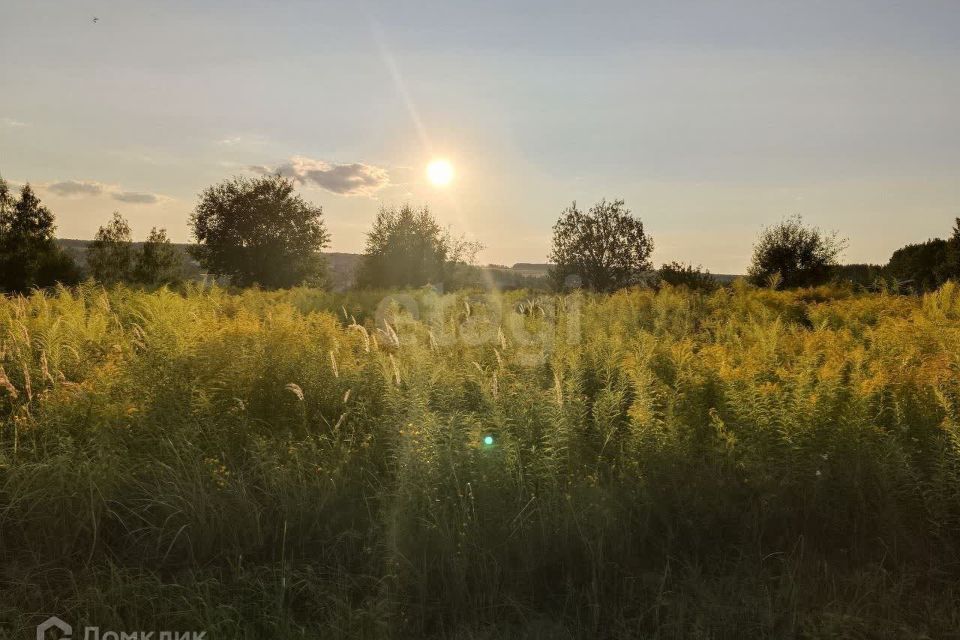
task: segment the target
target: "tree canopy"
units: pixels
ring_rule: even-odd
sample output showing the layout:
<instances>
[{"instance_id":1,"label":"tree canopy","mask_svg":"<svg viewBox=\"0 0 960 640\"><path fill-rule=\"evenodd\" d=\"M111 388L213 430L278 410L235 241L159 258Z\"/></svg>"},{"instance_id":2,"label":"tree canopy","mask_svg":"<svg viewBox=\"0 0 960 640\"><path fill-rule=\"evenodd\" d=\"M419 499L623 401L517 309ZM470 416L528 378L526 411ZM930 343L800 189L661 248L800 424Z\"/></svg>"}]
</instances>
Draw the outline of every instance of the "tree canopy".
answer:
<instances>
[{"instance_id":1,"label":"tree canopy","mask_svg":"<svg viewBox=\"0 0 960 640\"><path fill-rule=\"evenodd\" d=\"M936 238L925 242L907 245L895 251L892 255L886 269L887 274L908 290L925 291L936 289L954 275L950 263L951 241Z\"/></svg>"},{"instance_id":2,"label":"tree canopy","mask_svg":"<svg viewBox=\"0 0 960 640\"><path fill-rule=\"evenodd\" d=\"M154 285L169 284L179 282L182 277L182 264L181 255L169 240L165 229L152 228L149 235L137 255L133 271L133 276L135 280L147 285Z\"/></svg>"},{"instance_id":3,"label":"tree canopy","mask_svg":"<svg viewBox=\"0 0 960 640\"><path fill-rule=\"evenodd\" d=\"M555 265L551 271L551 279L555 287L562 288L573 278L577 278L583 286L596 291L611 291L637 283L652 267L649 257L653 249L653 240L645 231L642 222L631 215L623 200L608 202L604 199L585 212L580 210L575 202L563 212L553 228L553 241L550 259Z\"/></svg>"},{"instance_id":4,"label":"tree canopy","mask_svg":"<svg viewBox=\"0 0 960 640\"><path fill-rule=\"evenodd\" d=\"M57 245L54 236L55 227L53 213L42 204L28 184L23 186L18 198L12 194L7 183L0 177L0 290L10 292L23 292L35 287L47 287L58 283L73 284L80 280L80 272L73 260Z\"/></svg>"},{"instance_id":5,"label":"tree canopy","mask_svg":"<svg viewBox=\"0 0 960 640\"><path fill-rule=\"evenodd\" d=\"M90 276L99 282L108 285L132 280L134 260L135 256L131 236L131 229L126 219L118 212L114 212L110 221L107 225L100 227L93 241L87 251L87 264Z\"/></svg>"},{"instance_id":6,"label":"tree canopy","mask_svg":"<svg viewBox=\"0 0 960 640\"><path fill-rule=\"evenodd\" d=\"M325 276L325 259L320 251L328 245L329 236L322 218L322 209L307 202L294 192L294 182L277 174L253 178L236 177L204 190L190 219L197 245L191 251L202 266L212 274L229 278L232 284L239 286L259 285L268 288L279 288L305 284L322 284Z\"/></svg>"},{"instance_id":7,"label":"tree canopy","mask_svg":"<svg viewBox=\"0 0 960 640\"><path fill-rule=\"evenodd\" d=\"M709 292L718 288L719 284L709 270L705 270L700 266L696 266L675 261L662 265L658 272L658 276L661 282L674 286L681 286L689 289Z\"/></svg>"},{"instance_id":8,"label":"tree canopy","mask_svg":"<svg viewBox=\"0 0 960 640\"><path fill-rule=\"evenodd\" d=\"M407 204L399 208L381 208L367 237L366 247L357 275L357 285L363 287L416 287L428 284L454 286L458 266L471 262L480 245L455 238L437 222L427 207L416 209Z\"/></svg>"},{"instance_id":9,"label":"tree canopy","mask_svg":"<svg viewBox=\"0 0 960 640\"><path fill-rule=\"evenodd\" d=\"M778 288L806 287L822 284L829 280L846 245L846 240L839 238L836 233L826 233L815 227L805 224L801 216L793 216L777 224L763 229L754 247L752 260L748 272L750 280L758 286L774 286Z\"/></svg>"}]
</instances>

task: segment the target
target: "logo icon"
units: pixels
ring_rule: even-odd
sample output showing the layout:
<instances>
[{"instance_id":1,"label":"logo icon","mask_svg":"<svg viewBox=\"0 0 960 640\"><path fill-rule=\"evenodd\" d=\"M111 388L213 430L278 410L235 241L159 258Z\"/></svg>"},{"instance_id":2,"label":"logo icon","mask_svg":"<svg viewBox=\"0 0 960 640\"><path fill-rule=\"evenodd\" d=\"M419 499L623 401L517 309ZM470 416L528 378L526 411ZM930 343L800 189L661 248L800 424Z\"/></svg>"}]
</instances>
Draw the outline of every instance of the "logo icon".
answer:
<instances>
[{"instance_id":1,"label":"logo icon","mask_svg":"<svg viewBox=\"0 0 960 640\"><path fill-rule=\"evenodd\" d=\"M60 632L59 638L62 640L68 640L71 638L72 626L56 616L52 616L37 626L36 636L36 640L47 640L47 633L52 629L58 629Z\"/></svg>"}]
</instances>

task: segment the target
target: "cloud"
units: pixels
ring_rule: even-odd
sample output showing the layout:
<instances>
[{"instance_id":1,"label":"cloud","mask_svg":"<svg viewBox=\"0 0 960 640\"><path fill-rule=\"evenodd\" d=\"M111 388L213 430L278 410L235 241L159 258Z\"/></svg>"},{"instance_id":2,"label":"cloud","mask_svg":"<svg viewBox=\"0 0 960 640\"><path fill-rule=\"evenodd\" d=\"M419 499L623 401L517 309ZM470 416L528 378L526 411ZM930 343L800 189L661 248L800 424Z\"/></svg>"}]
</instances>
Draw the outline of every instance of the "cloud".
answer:
<instances>
[{"instance_id":1,"label":"cloud","mask_svg":"<svg viewBox=\"0 0 960 640\"><path fill-rule=\"evenodd\" d=\"M14 118L5 117L0 119L0 124L6 127L15 128L25 127L28 126L27 123L13 119Z\"/></svg>"},{"instance_id":2,"label":"cloud","mask_svg":"<svg viewBox=\"0 0 960 640\"><path fill-rule=\"evenodd\" d=\"M111 193L111 197L116 200L129 203L154 204L160 201L161 197L155 194L140 192L130 192L123 191Z\"/></svg>"},{"instance_id":3,"label":"cloud","mask_svg":"<svg viewBox=\"0 0 960 640\"><path fill-rule=\"evenodd\" d=\"M165 197L153 193L125 191L121 190L118 186L105 184L93 181L71 180L43 184L45 190L62 197L96 197L108 194L112 199L122 202L136 204L155 204L165 199Z\"/></svg>"},{"instance_id":4,"label":"cloud","mask_svg":"<svg viewBox=\"0 0 960 640\"><path fill-rule=\"evenodd\" d=\"M316 186L336 194L347 196L372 196L374 192L390 185L390 177L386 169L361 163L342 164L330 163L304 157L293 157L288 161L272 168L262 165L250 166L249 170L262 174L278 173L282 176L291 178L300 183Z\"/></svg>"},{"instance_id":5,"label":"cloud","mask_svg":"<svg viewBox=\"0 0 960 640\"><path fill-rule=\"evenodd\" d=\"M47 190L57 195L65 197L98 196L108 190L109 186L96 182L88 181L66 180L45 185Z\"/></svg>"}]
</instances>

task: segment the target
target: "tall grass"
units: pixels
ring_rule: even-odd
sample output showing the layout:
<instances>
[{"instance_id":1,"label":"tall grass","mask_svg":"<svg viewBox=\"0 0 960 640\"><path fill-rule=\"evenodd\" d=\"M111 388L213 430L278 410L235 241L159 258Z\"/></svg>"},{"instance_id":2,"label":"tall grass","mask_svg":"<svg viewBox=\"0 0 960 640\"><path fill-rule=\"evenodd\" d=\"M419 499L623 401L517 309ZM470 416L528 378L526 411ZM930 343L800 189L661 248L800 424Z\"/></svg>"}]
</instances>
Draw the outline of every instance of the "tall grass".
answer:
<instances>
[{"instance_id":1,"label":"tall grass","mask_svg":"<svg viewBox=\"0 0 960 640\"><path fill-rule=\"evenodd\" d=\"M491 297L414 292L407 300L420 319L374 295L189 289L185 294L85 287L0 301L0 631L19 637L48 615L107 629L197 629L212 637L714 638L737 637L957 637L960 612L960 289L951 284L920 299L825 289L788 293L736 286L707 295L672 289L530 299L520 292Z\"/></svg>"}]
</instances>

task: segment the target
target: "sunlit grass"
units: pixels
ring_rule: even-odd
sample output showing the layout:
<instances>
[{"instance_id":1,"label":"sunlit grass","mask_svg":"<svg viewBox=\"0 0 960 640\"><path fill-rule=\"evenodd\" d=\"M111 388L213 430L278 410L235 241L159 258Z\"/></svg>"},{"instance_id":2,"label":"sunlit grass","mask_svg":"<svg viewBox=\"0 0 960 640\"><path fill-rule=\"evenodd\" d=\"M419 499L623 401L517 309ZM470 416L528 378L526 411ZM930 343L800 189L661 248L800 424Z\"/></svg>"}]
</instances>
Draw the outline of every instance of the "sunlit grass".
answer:
<instances>
[{"instance_id":1,"label":"sunlit grass","mask_svg":"<svg viewBox=\"0 0 960 640\"><path fill-rule=\"evenodd\" d=\"M209 637L712 637L945 637L958 628L960 515L960 291L952 283L920 299L823 288L782 293L738 285L707 295L672 289L558 297L412 294L420 320L391 307L375 322L382 293L332 294L308 289L274 292L191 289L184 293L86 287L0 301L0 629L20 633L48 615L115 629L207 629Z\"/></svg>"}]
</instances>

